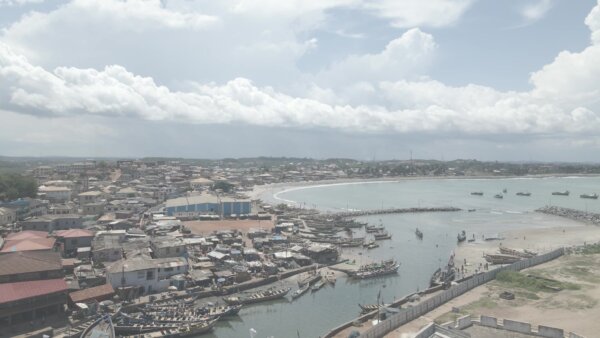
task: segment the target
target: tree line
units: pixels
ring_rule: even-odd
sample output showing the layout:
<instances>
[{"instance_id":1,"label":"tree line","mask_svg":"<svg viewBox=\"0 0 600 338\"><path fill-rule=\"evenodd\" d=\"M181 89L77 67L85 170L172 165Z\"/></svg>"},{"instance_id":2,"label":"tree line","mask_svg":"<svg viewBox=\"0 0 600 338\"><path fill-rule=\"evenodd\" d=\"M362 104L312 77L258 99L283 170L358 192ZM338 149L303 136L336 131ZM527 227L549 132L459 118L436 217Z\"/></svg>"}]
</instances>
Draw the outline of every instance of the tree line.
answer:
<instances>
[{"instance_id":1,"label":"tree line","mask_svg":"<svg viewBox=\"0 0 600 338\"><path fill-rule=\"evenodd\" d=\"M7 201L25 197L36 197L38 188L36 180L30 176L25 176L15 173L0 173L0 200Z\"/></svg>"}]
</instances>

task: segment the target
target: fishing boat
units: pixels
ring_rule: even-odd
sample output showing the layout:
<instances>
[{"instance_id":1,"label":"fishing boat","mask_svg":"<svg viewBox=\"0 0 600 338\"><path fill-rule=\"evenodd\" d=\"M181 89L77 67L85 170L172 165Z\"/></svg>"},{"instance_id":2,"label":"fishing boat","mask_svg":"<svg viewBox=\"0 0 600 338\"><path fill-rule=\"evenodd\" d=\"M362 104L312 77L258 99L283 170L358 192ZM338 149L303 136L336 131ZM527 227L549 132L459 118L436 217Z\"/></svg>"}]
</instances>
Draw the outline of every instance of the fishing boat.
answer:
<instances>
[{"instance_id":1,"label":"fishing boat","mask_svg":"<svg viewBox=\"0 0 600 338\"><path fill-rule=\"evenodd\" d=\"M454 254L452 254L449 259L445 267L439 268L435 271L430 279L430 287L447 284L454 280L456 276L455 271L454 258Z\"/></svg>"},{"instance_id":2,"label":"fishing boat","mask_svg":"<svg viewBox=\"0 0 600 338\"><path fill-rule=\"evenodd\" d=\"M377 310L383 307L386 307L390 305L391 304L360 304L359 302L358 306L360 307L361 311L361 315L364 314L366 314Z\"/></svg>"},{"instance_id":3,"label":"fishing boat","mask_svg":"<svg viewBox=\"0 0 600 338\"><path fill-rule=\"evenodd\" d=\"M511 264L520 260L521 260L521 257L511 255L503 254L487 254L483 257L485 257L486 261L492 264Z\"/></svg>"},{"instance_id":4,"label":"fishing boat","mask_svg":"<svg viewBox=\"0 0 600 338\"><path fill-rule=\"evenodd\" d=\"M482 196L483 196L484 193L482 192L471 192L471 195Z\"/></svg>"},{"instance_id":5,"label":"fishing boat","mask_svg":"<svg viewBox=\"0 0 600 338\"><path fill-rule=\"evenodd\" d=\"M552 195L559 196L569 196L570 192L567 190L563 192L552 192Z\"/></svg>"},{"instance_id":6,"label":"fishing boat","mask_svg":"<svg viewBox=\"0 0 600 338\"><path fill-rule=\"evenodd\" d=\"M379 246L379 244L373 241L374 242L369 243L366 248L370 250L371 249L378 248Z\"/></svg>"},{"instance_id":7,"label":"fishing boat","mask_svg":"<svg viewBox=\"0 0 600 338\"><path fill-rule=\"evenodd\" d=\"M520 257L525 258L529 258L533 257L537 255L537 253L525 250L523 251L512 249L506 247L500 246L499 249L500 253L502 254Z\"/></svg>"},{"instance_id":8,"label":"fishing boat","mask_svg":"<svg viewBox=\"0 0 600 338\"><path fill-rule=\"evenodd\" d=\"M191 305L196 301L198 297L196 296L189 296L191 297L187 297L179 299L170 298L168 299L158 299L153 302L154 305L160 306L164 306L175 305L175 306L182 305Z\"/></svg>"},{"instance_id":9,"label":"fishing boat","mask_svg":"<svg viewBox=\"0 0 600 338\"><path fill-rule=\"evenodd\" d=\"M155 331L170 330L176 329L180 326L175 323L164 324L146 323L136 323L122 324L118 324L114 326L115 333L120 336L124 335L133 334L139 334L151 332Z\"/></svg>"},{"instance_id":10,"label":"fishing boat","mask_svg":"<svg viewBox=\"0 0 600 338\"><path fill-rule=\"evenodd\" d=\"M306 285L311 285L321 279L321 277L319 274L315 273L314 275L311 275L303 279L298 281L298 286L301 288Z\"/></svg>"},{"instance_id":11,"label":"fishing boat","mask_svg":"<svg viewBox=\"0 0 600 338\"><path fill-rule=\"evenodd\" d=\"M126 315L128 322L133 323L138 323L142 324L146 323L163 324L189 324L193 323L202 322L212 319L212 316L202 315L197 314L186 312L188 313L152 313L132 314Z\"/></svg>"},{"instance_id":12,"label":"fishing boat","mask_svg":"<svg viewBox=\"0 0 600 338\"><path fill-rule=\"evenodd\" d=\"M581 193L580 198L589 199L598 199L598 194L582 194Z\"/></svg>"},{"instance_id":13,"label":"fishing boat","mask_svg":"<svg viewBox=\"0 0 600 338\"><path fill-rule=\"evenodd\" d=\"M457 235L457 240L460 244L460 242L464 242L466 239L466 232L467 231L463 230Z\"/></svg>"},{"instance_id":14,"label":"fishing boat","mask_svg":"<svg viewBox=\"0 0 600 338\"><path fill-rule=\"evenodd\" d=\"M322 288L326 283L326 279L325 281L322 277L322 279L313 285L311 289L311 292L315 292Z\"/></svg>"},{"instance_id":15,"label":"fishing boat","mask_svg":"<svg viewBox=\"0 0 600 338\"><path fill-rule=\"evenodd\" d=\"M288 288L276 289L272 288L265 291L260 291L252 294L246 297L235 296L227 297L222 298L226 303L230 305L245 304L255 303L260 302L282 298L292 289Z\"/></svg>"},{"instance_id":16,"label":"fishing boat","mask_svg":"<svg viewBox=\"0 0 600 338\"><path fill-rule=\"evenodd\" d=\"M503 195L499 194L497 194L493 196L495 197L493 198L502 199L503 197Z\"/></svg>"},{"instance_id":17,"label":"fishing boat","mask_svg":"<svg viewBox=\"0 0 600 338\"><path fill-rule=\"evenodd\" d=\"M527 197L531 196L531 193L529 192L517 192L516 195L519 196L523 196Z\"/></svg>"},{"instance_id":18,"label":"fishing boat","mask_svg":"<svg viewBox=\"0 0 600 338\"><path fill-rule=\"evenodd\" d=\"M374 233L379 232L385 230L385 227L382 225L377 226L373 225L367 225L366 228L365 227L367 233Z\"/></svg>"},{"instance_id":19,"label":"fishing boat","mask_svg":"<svg viewBox=\"0 0 600 338\"><path fill-rule=\"evenodd\" d=\"M474 212L477 210L475 209L468 209L468 212Z\"/></svg>"},{"instance_id":20,"label":"fishing boat","mask_svg":"<svg viewBox=\"0 0 600 338\"><path fill-rule=\"evenodd\" d=\"M423 232L417 228L416 227L415 234L418 237L416 238L423 239Z\"/></svg>"},{"instance_id":21,"label":"fishing boat","mask_svg":"<svg viewBox=\"0 0 600 338\"><path fill-rule=\"evenodd\" d=\"M98 319L90 326L83 331L80 337L83 338L112 338L116 337L114 327L110 315L105 315Z\"/></svg>"},{"instance_id":22,"label":"fishing boat","mask_svg":"<svg viewBox=\"0 0 600 338\"><path fill-rule=\"evenodd\" d=\"M333 273L325 275L325 278L327 282L333 285L335 285L336 281L336 277L334 273Z\"/></svg>"},{"instance_id":23,"label":"fishing boat","mask_svg":"<svg viewBox=\"0 0 600 338\"><path fill-rule=\"evenodd\" d=\"M359 279L365 279L388 275L392 274L396 274L400 265L394 259L383 262L382 264L371 265L367 267L360 269L351 276Z\"/></svg>"},{"instance_id":24,"label":"fishing boat","mask_svg":"<svg viewBox=\"0 0 600 338\"><path fill-rule=\"evenodd\" d=\"M214 320L197 323L189 325L182 325L177 327L169 328L165 328L157 330L151 332L119 336L125 338L166 338L185 337L201 335L208 332L212 330L216 323L218 319L214 319Z\"/></svg>"},{"instance_id":25,"label":"fishing boat","mask_svg":"<svg viewBox=\"0 0 600 338\"><path fill-rule=\"evenodd\" d=\"M291 296L293 300L294 299L297 299L309 290L311 286L307 283L302 287L293 292Z\"/></svg>"},{"instance_id":26,"label":"fishing boat","mask_svg":"<svg viewBox=\"0 0 600 338\"><path fill-rule=\"evenodd\" d=\"M386 231L381 231L383 232L374 233L374 239L377 240L382 240L391 239L392 236Z\"/></svg>"}]
</instances>

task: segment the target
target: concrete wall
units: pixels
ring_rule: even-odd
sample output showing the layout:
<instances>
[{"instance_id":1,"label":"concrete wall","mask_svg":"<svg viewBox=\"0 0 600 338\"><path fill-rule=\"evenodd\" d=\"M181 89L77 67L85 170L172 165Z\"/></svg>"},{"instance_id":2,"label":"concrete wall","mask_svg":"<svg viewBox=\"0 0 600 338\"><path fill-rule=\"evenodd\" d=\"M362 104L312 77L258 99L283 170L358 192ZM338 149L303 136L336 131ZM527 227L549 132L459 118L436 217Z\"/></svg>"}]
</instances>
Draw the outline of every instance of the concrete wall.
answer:
<instances>
[{"instance_id":1,"label":"concrete wall","mask_svg":"<svg viewBox=\"0 0 600 338\"><path fill-rule=\"evenodd\" d=\"M564 338L564 331L565 330L556 328L539 325L538 328L538 335L543 337L554 338Z\"/></svg>"},{"instance_id":2,"label":"concrete wall","mask_svg":"<svg viewBox=\"0 0 600 338\"><path fill-rule=\"evenodd\" d=\"M472 320L470 315L465 315L467 316L460 317L457 319L456 324L456 328L460 330L464 329L471 326L472 324Z\"/></svg>"},{"instance_id":3,"label":"concrete wall","mask_svg":"<svg viewBox=\"0 0 600 338\"><path fill-rule=\"evenodd\" d=\"M487 272L475 275L471 278L456 285L443 292L424 301L415 306L405 309L363 332L360 337L371 338L379 338L399 327L425 314L452 299L463 294L468 291L491 280L495 279L496 275L501 271L508 270L517 271L549 261L561 256L564 254L564 249L560 248L545 254L516 262L510 265L501 267ZM324 336L329 338L329 335Z\"/></svg>"},{"instance_id":4,"label":"concrete wall","mask_svg":"<svg viewBox=\"0 0 600 338\"><path fill-rule=\"evenodd\" d=\"M495 328L498 327L497 319L495 317L481 316L480 320L480 324L483 326Z\"/></svg>"},{"instance_id":5,"label":"concrete wall","mask_svg":"<svg viewBox=\"0 0 600 338\"><path fill-rule=\"evenodd\" d=\"M531 324L529 323L522 322L505 319L503 322L503 326L505 330L506 330L523 333L526 334L531 334Z\"/></svg>"}]
</instances>

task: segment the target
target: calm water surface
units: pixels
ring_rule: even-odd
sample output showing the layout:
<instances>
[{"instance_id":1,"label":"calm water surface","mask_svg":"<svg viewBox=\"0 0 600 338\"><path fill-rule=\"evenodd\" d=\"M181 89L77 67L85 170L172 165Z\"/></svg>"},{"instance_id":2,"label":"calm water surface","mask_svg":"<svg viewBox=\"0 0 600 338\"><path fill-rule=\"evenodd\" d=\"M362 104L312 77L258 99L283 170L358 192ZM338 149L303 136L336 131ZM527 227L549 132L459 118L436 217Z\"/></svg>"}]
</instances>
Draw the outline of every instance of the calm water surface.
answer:
<instances>
[{"instance_id":1,"label":"calm water surface","mask_svg":"<svg viewBox=\"0 0 600 338\"><path fill-rule=\"evenodd\" d=\"M335 326L354 318L359 314L358 303L375 303L379 291L385 303L409 293L426 288L431 275L439 266L444 264L456 246L456 234L462 230L479 235L493 235L503 231L521 228L562 226L560 218L533 213L534 209L547 205L556 205L589 211L600 212L600 200L587 200L579 198L580 193L600 193L600 178L574 178L499 179L462 179L408 180L397 182L332 185L304 188L295 188L276 194L277 198L326 211L349 209L373 209L392 207L414 207L453 206L465 209L476 209L475 212L435 213L370 216L361 219L374 224L383 223L393 236L391 240L381 241L379 248L364 252L363 257L356 254L363 249L345 249L344 253L357 257L357 263L368 260L394 257L402 263L398 275L363 281L348 280L344 277L338 279L335 287L327 286L315 293L308 293L293 302L284 300L250 306L241 310L240 315L232 320L220 322L212 334L203 336L224 338L249 337L251 327L257 331L256 337L294 338L299 337L319 337ZM423 241L415 240L414 229L418 226L425 234ZM567 197L550 195L554 191L570 190L571 195ZM502 193L503 188L508 190L503 199L492 198L495 194ZM514 194L520 191L533 193L530 197L521 197ZM483 191L485 196L471 196L471 191Z\"/></svg>"}]
</instances>

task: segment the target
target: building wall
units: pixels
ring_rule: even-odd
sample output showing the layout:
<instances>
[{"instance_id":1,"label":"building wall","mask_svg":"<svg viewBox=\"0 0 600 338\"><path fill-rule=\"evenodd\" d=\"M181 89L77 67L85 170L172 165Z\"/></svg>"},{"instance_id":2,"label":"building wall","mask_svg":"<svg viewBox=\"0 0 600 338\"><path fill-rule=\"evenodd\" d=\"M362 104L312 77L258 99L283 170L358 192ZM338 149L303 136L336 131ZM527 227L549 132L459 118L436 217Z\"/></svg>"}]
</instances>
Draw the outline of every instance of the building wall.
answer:
<instances>
[{"instance_id":1,"label":"building wall","mask_svg":"<svg viewBox=\"0 0 600 338\"><path fill-rule=\"evenodd\" d=\"M170 281L166 279L176 274L187 273L188 267L185 266L178 268L164 269L154 268L136 271L131 271L123 273L120 272L114 273L107 272L107 280L115 289L123 286L122 279L123 275L125 278L125 286L132 286L143 287L146 293L153 292L159 292L166 291L170 285Z\"/></svg>"},{"instance_id":2,"label":"building wall","mask_svg":"<svg viewBox=\"0 0 600 338\"><path fill-rule=\"evenodd\" d=\"M16 221L16 211L12 209L8 208L0 208L0 225L4 225L12 223Z\"/></svg>"},{"instance_id":3,"label":"building wall","mask_svg":"<svg viewBox=\"0 0 600 338\"><path fill-rule=\"evenodd\" d=\"M90 247L93 239L95 237L92 236L88 237L66 238L64 238L64 250L67 251L71 251L81 247Z\"/></svg>"},{"instance_id":4,"label":"building wall","mask_svg":"<svg viewBox=\"0 0 600 338\"><path fill-rule=\"evenodd\" d=\"M172 216L177 212L200 212L208 213L221 214L220 206L219 203L204 203L200 204L194 204L177 206L171 207L167 207L166 210L167 215ZM251 203L247 201L240 201L238 202L223 202L223 215L228 216L232 214L249 214L251 210Z\"/></svg>"}]
</instances>

